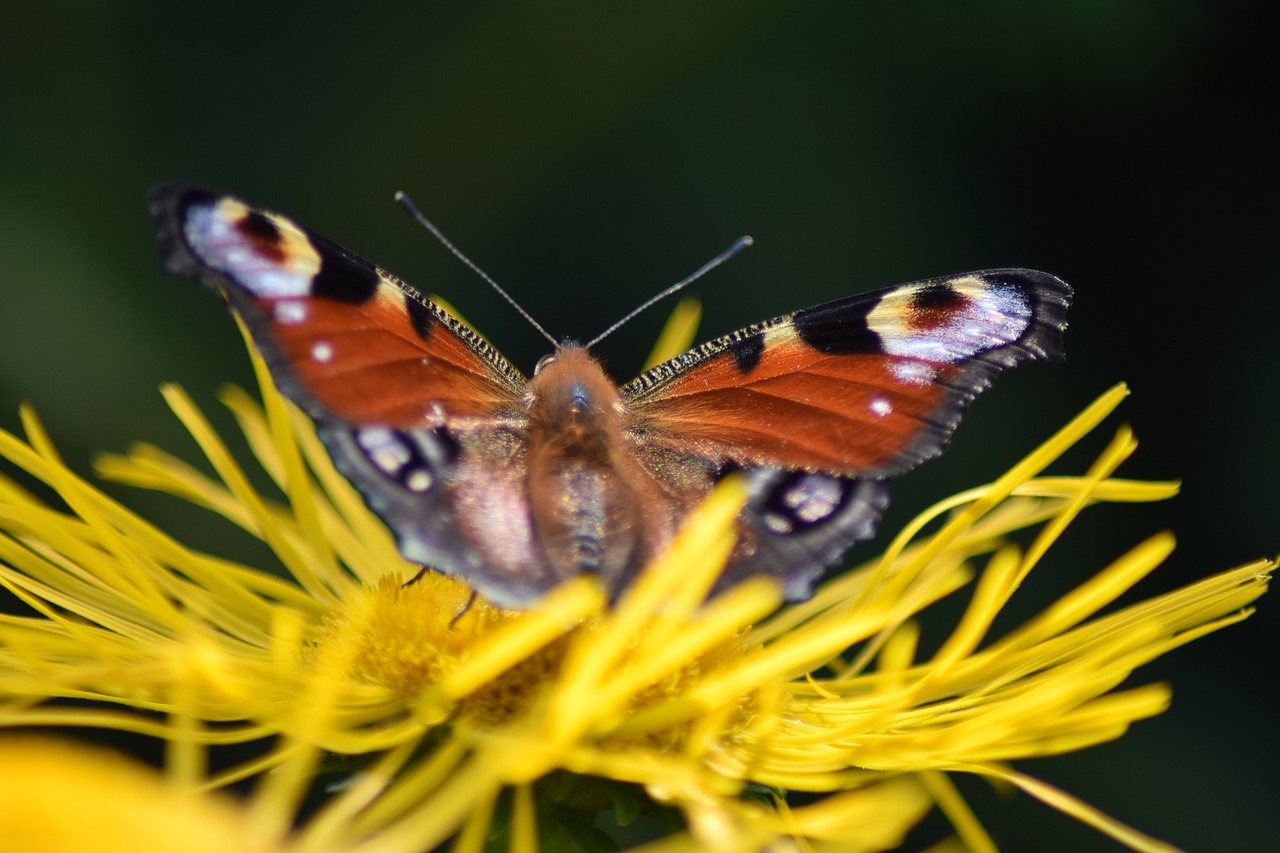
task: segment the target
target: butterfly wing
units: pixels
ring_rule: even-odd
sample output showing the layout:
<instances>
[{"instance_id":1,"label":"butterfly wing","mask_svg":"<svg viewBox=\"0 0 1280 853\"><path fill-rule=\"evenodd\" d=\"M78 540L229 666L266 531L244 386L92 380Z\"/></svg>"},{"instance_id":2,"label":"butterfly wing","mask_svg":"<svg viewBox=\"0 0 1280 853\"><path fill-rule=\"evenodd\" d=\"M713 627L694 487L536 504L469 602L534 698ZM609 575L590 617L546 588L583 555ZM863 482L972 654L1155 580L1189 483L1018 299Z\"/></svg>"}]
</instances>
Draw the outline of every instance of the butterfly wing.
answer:
<instances>
[{"instance_id":1,"label":"butterfly wing","mask_svg":"<svg viewBox=\"0 0 1280 853\"><path fill-rule=\"evenodd\" d=\"M630 434L641 456L668 470L683 469L689 500L696 500L724 469L746 470L752 494L740 520L742 540L722 580L722 586L754 573L771 573L783 579L789 598L806 597L813 579L855 541L869 537L889 498L885 480L940 452L972 400L1004 369L1026 361L1060 360L1070 289L1051 274L1006 268L928 280L839 300L758 324L713 341L648 371L621 389L631 413Z\"/></svg>"},{"instance_id":2,"label":"butterfly wing","mask_svg":"<svg viewBox=\"0 0 1280 853\"><path fill-rule=\"evenodd\" d=\"M401 552L411 560L467 577L501 603L525 602L564 577L538 550L528 523L525 448L524 377L467 326L393 276L279 214L254 208L234 197L183 183L158 187L150 196L166 270L198 280L223 294L244 323L266 359L278 388L310 414L338 469L361 491L369 505L395 533Z\"/></svg>"},{"instance_id":3,"label":"butterfly wing","mask_svg":"<svg viewBox=\"0 0 1280 853\"><path fill-rule=\"evenodd\" d=\"M151 210L159 225L162 257L167 271L199 280L223 294L247 325L283 391L311 413L405 428L433 425L441 419L489 418L516 405L526 380L477 334L407 284L333 243L302 228L280 214L253 208L235 197L181 184L158 187L151 195Z\"/></svg>"}]
</instances>

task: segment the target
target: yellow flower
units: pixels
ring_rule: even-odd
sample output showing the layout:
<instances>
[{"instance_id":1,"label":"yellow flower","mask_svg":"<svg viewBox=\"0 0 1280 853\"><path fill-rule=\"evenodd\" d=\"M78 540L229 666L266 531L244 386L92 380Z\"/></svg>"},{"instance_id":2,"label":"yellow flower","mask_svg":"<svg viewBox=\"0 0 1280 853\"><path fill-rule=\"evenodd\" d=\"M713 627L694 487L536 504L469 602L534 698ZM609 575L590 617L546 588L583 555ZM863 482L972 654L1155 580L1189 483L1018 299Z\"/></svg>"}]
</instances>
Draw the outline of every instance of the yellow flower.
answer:
<instances>
[{"instance_id":1,"label":"yellow flower","mask_svg":"<svg viewBox=\"0 0 1280 853\"><path fill-rule=\"evenodd\" d=\"M648 826L648 851L751 850L793 843L804 849L853 851L891 849L931 808L941 808L971 851L995 848L952 785L950 773L974 773L1012 785L1142 851L1171 849L1010 766L1012 761L1072 751L1120 736L1131 723L1162 712L1170 699L1167 685L1119 688L1133 669L1183 643L1244 618L1267 584L1271 563L1250 564L1139 604L1102 612L1165 558L1174 545L1166 533L1143 541L1028 623L993 637L995 617L1078 513L1099 504L1157 500L1174 495L1177 484L1133 482L1112 476L1136 444L1123 428L1083 476L1044 476L1041 471L1105 418L1128 392L1115 387L996 481L938 504L902 531L880 556L827 582L809 602L782 607L776 585L759 578L704 600L732 544L732 522L744 498L742 484L728 479L689 520L675 543L612 608L585 578L557 588L528 613L494 608L454 581L405 564L387 532L332 466L305 419L274 392L259 361L263 406L235 388L224 393L257 462L281 493L261 495L188 397L171 386L164 395L203 449L216 480L150 446L99 461L99 473L112 480L173 493L230 520L271 547L288 578L190 550L67 470L31 410L22 410L28 440L0 434L0 455L56 491L65 508L49 506L11 480L0 478L0 581L33 612L0 618L0 726L30 728L86 727L151 736L165 744L167 784L192 794L252 780L242 816L256 843L296 850L423 851L452 838L455 851L477 851L502 838L514 849L610 849L590 822L601 811ZM968 588L968 607L937 651L921 652L917 616L934 602ZM1021 528L1037 531L1023 550L1005 538ZM89 821L70 808L64 821Z\"/></svg>"},{"instance_id":2,"label":"yellow flower","mask_svg":"<svg viewBox=\"0 0 1280 853\"><path fill-rule=\"evenodd\" d=\"M83 851L137 853L282 853L281 847L254 836L249 816L227 796L199 795L168 784L152 768L100 747L50 739L8 736L0 739L0 829L5 853L47 853L51 851Z\"/></svg>"}]
</instances>

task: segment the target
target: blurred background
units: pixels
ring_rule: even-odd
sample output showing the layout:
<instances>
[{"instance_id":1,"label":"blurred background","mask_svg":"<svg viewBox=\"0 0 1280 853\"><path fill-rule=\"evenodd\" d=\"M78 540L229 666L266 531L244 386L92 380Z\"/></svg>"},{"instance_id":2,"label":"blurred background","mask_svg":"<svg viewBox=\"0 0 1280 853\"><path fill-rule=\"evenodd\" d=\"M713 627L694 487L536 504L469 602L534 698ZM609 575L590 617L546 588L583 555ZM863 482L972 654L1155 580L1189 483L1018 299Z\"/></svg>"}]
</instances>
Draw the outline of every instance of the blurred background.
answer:
<instances>
[{"instance_id":1,"label":"blurred background","mask_svg":"<svg viewBox=\"0 0 1280 853\"><path fill-rule=\"evenodd\" d=\"M1180 548L1134 595L1142 598L1278 550L1273 493L1280 476L1275 336L1277 296L1274 28L1263 23L1266 4L1217 0L1083 0L935 2L533 3L258 4L250 14L215 4L32 3L7 13L0 81L0 426L15 430L19 401L34 403L73 468L88 473L93 455L145 439L194 460L196 448L164 406L156 386L177 380L229 430L214 396L222 382L252 383L239 335L212 294L161 274L143 196L153 183L174 178L206 182L280 210L451 303L528 373L547 345L391 201L400 188L555 335L586 339L747 232L757 245L694 286L705 307L702 338L851 293L929 276L995 266L1029 266L1054 272L1076 287L1065 365L1025 367L1006 375L975 406L946 455L900 480L886 530L950 493L994 478L1108 386L1123 379L1134 391L1119 413L1142 444L1121 475L1183 480L1183 495L1165 504L1087 512L1020 591L1010 626L1158 530L1174 529ZM1140 829L1191 850L1271 850L1280 828L1276 807L1278 607L1265 597L1256 616L1140 670L1136 682L1173 681L1173 708L1117 742L1082 753L1019 765ZM970 782L963 787L1004 850L1119 849L1047 807ZM265 565L265 554L170 499L109 489L190 544ZM620 381L636 373L667 311L659 308L610 338L599 351ZM1122 421L1114 420L1056 471L1078 473ZM920 849L946 831L932 822L912 839Z\"/></svg>"}]
</instances>

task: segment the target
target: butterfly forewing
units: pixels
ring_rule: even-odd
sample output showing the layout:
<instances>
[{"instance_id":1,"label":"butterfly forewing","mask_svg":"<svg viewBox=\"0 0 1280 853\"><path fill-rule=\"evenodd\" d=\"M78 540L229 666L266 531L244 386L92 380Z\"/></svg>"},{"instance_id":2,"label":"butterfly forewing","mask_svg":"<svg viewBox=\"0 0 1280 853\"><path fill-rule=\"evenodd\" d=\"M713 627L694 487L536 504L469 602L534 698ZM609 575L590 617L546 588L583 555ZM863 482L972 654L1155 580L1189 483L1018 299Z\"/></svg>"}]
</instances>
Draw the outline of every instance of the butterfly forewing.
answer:
<instances>
[{"instance_id":1,"label":"butterfly forewing","mask_svg":"<svg viewBox=\"0 0 1280 853\"><path fill-rule=\"evenodd\" d=\"M354 421L409 428L488 418L517 410L524 378L479 336L403 282L332 243L301 228L279 214L255 209L235 198L183 185L166 185L152 192L152 211L160 223L162 248L168 270L198 279L221 292L243 318L282 390L309 411Z\"/></svg>"},{"instance_id":2,"label":"butterfly forewing","mask_svg":"<svg viewBox=\"0 0 1280 853\"><path fill-rule=\"evenodd\" d=\"M777 468L821 470L846 476L889 477L940 451L968 405L999 370L1026 360L1059 358L1069 289L1054 276L1027 270L992 270L910 284L839 300L759 324L711 342L648 371L621 390L632 409L637 440L674 446L720 461Z\"/></svg>"}]
</instances>

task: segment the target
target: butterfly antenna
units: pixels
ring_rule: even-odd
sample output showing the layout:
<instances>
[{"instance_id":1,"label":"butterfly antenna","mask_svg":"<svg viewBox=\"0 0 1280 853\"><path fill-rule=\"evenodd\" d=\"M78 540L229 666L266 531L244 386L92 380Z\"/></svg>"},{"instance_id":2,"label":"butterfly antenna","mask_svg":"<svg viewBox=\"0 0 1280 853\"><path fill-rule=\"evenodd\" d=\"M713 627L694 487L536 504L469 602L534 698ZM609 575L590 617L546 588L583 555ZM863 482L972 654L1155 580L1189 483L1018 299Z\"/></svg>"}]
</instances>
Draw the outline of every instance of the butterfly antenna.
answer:
<instances>
[{"instance_id":1,"label":"butterfly antenna","mask_svg":"<svg viewBox=\"0 0 1280 853\"><path fill-rule=\"evenodd\" d=\"M394 196L396 201L403 205L420 224L424 227L451 253L485 281L502 297L529 323L554 346L559 346L559 342L552 336L511 296L486 273L457 248L432 222L423 215L403 191L397 191Z\"/></svg>"},{"instance_id":2,"label":"butterfly antenna","mask_svg":"<svg viewBox=\"0 0 1280 853\"><path fill-rule=\"evenodd\" d=\"M706 263L689 276L648 299L586 344L588 350L636 316L663 299L683 289L713 269L731 258L742 250L752 245L754 241L750 236L743 236L734 242L729 248Z\"/></svg>"}]
</instances>

